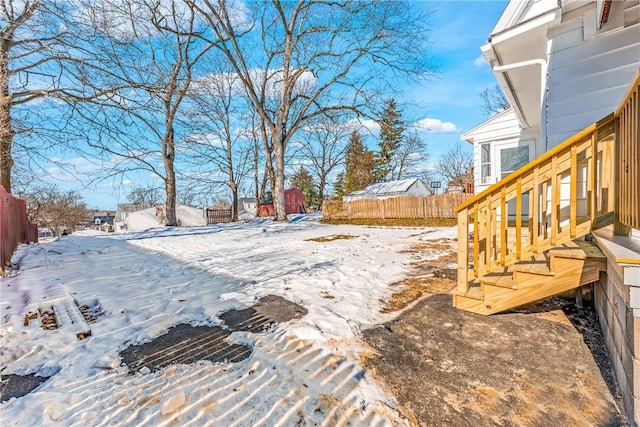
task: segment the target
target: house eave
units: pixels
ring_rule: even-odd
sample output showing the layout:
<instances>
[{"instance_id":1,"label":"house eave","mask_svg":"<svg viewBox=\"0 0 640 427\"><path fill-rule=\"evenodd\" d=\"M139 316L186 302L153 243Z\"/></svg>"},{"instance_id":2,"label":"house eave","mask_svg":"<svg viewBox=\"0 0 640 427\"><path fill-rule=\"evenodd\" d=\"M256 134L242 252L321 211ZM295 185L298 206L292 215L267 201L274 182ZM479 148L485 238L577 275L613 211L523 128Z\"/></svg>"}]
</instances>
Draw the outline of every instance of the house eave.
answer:
<instances>
[{"instance_id":1,"label":"house eave","mask_svg":"<svg viewBox=\"0 0 640 427\"><path fill-rule=\"evenodd\" d=\"M495 33L490 36L487 43L481 47L483 55L490 65L494 74L506 97L513 109L520 124L523 129L538 127L540 123L543 93L546 86L547 50L547 30L550 25L560 22L562 15L562 8L556 7L542 14Z\"/></svg>"}]
</instances>

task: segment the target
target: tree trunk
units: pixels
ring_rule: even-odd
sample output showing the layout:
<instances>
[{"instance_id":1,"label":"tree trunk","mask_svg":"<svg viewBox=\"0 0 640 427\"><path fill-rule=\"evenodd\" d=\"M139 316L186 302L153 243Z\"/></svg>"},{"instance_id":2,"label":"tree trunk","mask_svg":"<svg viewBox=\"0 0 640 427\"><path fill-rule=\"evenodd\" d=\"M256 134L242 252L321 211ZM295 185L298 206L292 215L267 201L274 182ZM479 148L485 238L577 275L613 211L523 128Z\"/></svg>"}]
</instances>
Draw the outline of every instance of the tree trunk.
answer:
<instances>
[{"instance_id":1,"label":"tree trunk","mask_svg":"<svg viewBox=\"0 0 640 427\"><path fill-rule=\"evenodd\" d=\"M162 151L165 170L165 188L166 192L165 213L165 226L177 226L176 207L176 182L174 165L175 155L175 149L173 137L173 129L169 127L163 141L163 149Z\"/></svg>"},{"instance_id":2,"label":"tree trunk","mask_svg":"<svg viewBox=\"0 0 640 427\"><path fill-rule=\"evenodd\" d=\"M254 163L255 193L255 202L256 210L255 215L258 216L259 212L258 210L259 208L260 197L262 196L259 191L260 191L259 184L259 163L258 148L256 144L254 147L254 158L253 165Z\"/></svg>"},{"instance_id":3,"label":"tree trunk","mask_svg":"<svg viewBox=\"0 0 640 427\"><path fill-rule=\"evenodd\" d=\"M284 188L284 147L283 136L279 132L275 135L274 142L274 150L276 163L274 172L275 178L274 182L272 183L273 189L274 220L278 221L287 221Z\"/></svg>"},{"instance_id":4,"label":"tree trunk","mask_svg":"<svg viewBox=\"0 0 640 427\"><path fill-rule=\"evenodd\" d=\"M324 197L324 189L326 185L326 177L327 175L323 172L320 177L319 188L319 196L318 194L319 202L319 206L321 207L323 203Z\"/></svg>"},{"instance_id":5,"label":"tree trunk","mask_svg":"<svg viewBox=\"0 0 640 427\"><path fill-rule=\"evenodd\" d=\"M8 58L7 53L3 51L0 55L0 183L8 193L11 193L11 173L14 163L12 156L13 131L12 128L11 109L12 103L9 91L9 81Z\"/></svg>"},{"instance_id":6,"label":"tree trunk","mask_svg":"<svg viewBox=\"0 0 640 427\"><path fill-rule=\"evenodd\" d=\"M237 185L235 181L231 181L230 185L232 193L232 222L237 222L238 220L238 190Z\"/></svg>"}]
</instances>

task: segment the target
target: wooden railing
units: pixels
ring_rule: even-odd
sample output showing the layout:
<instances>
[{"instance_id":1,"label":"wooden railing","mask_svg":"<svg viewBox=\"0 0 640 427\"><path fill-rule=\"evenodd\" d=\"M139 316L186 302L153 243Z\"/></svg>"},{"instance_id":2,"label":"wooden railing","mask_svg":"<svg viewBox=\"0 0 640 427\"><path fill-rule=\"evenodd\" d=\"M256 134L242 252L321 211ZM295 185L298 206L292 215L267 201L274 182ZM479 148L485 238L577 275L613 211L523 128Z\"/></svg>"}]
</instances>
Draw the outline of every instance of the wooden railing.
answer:
<instances>
[{"instance_id":1,"label":"wooden railing","mask_svg":"<svg viewBox=\"0 0 640 427\"><path fill-rule=\"evenodd\" d=\"M508 265L589 233L592 229L612 223L614 207L614 155L615 115L611 114L599 122L588 127L545 154L516 171L457 208L458 216L458 293L466 293L472 280L488 273L502 270Z\"/></svg>"},{"instance_id":2,"label":"wooden railing","mask_svg":"<svg viewBox=\"0 0 640 427\"><path fill-rule=\"evenodd\" d=\"M458 207L458 293L465 294L469 289L470 282L488 273L503 270L510 264L587 234L593 230L613 223L615 234L629 234L632 228L640 229L640 74L639 70L617 111L588 127L561 144Z\"/></svg>"},{"instance_id":3,"label":"wooden railing","mask_svg":"<svg viewBox=\"0 0 640 427\"><path fill-rule=\"evenodd\" d=\"M616 134L616 147L618 147L618 156L619 160L618 177L619 184L618 189L618 205L616 209L616 217L618 222L626 226L627 230L625 230L617 224L617 234L628 234L629 228L640 229L640 69L615 115L618 120Z\"/></svg>"}]
</instances>

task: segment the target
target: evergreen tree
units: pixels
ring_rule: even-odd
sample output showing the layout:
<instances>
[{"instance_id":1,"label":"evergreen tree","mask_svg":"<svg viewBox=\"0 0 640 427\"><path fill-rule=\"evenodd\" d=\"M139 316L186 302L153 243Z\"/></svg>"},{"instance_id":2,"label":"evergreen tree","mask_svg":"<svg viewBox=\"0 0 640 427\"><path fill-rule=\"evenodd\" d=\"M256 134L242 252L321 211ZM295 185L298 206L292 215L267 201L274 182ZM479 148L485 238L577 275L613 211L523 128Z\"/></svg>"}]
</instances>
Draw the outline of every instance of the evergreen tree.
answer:
<instances>
[{"instance_id":1,"label":"evergreen tree","mask_svg":"<svg viewBox=\"0 0 640 427\"><path fill-rule=\"evenodd\" d=\"M304 166L301 166L291 179L290 184L291 186L300 190L304 193L308 205L314 206L318 206L321 204L321 200L319 200L319 195L312 177L310 173Z\"/></svg>"},{"instance_id":2,"label":"evergreen tree","mask_svg":"<svg viewBox=\"0 0 640 427\"><path fill-rule=\"evenodd\" d=\"M394 99L388 99L385 108L377 121L380 126L380 132L379 151L375 157L375 175L374 173L375 182L383 182L389 179L390 172L393 170L393 165L394 157L403 140L403 134L406 128L406 124L401 118L401 111L398 110Z\"/></svg>"},{"instance_id":3,"label":"evergreen tree","mask_svg":"<svg viewBox=\"0 0 640 427\"><path fill-rule=\"evenodd\" d=\"M360 134L355 130L351 135L346 154L345 163L344 190L345 195L353 191L360 190L366 187L374 182L374 173L375 163L373 154L363 143Z\"/></svg>"},{"instance_id":4,"label":"evergreen tree","mask_svg":"<svg viewBox=\"0 0 640 427\"><path fill-rule=\"evenodd\" d=\"M337 197L341 199L346 193L345 188L345 173L340 171L337 175L336 180L334 184L334 191Z\"/></svg>"}]
</instances>

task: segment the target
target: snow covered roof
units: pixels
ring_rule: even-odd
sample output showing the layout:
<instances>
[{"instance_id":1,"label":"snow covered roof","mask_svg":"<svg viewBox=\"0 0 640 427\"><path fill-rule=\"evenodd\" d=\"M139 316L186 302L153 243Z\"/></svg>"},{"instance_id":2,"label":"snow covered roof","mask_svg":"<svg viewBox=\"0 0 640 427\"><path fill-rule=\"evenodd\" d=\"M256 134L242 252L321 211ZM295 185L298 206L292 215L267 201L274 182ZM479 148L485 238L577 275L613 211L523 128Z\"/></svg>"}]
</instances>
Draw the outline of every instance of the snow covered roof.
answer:
<instances>
[{"instance_id":1,"label":"snow covered roof","mask_svg":"<svg viewBox=\"0 0 640 427\"><path fill-rule=\"evenodd\" d=\"M363 190L351 193L349 195L370 194L381 195L385 194L402 193L408 191L410 187L419 180L416 178L406 179L386 182L376 183L371 185L367 187Z\"/></svg>"}]
</instances>

